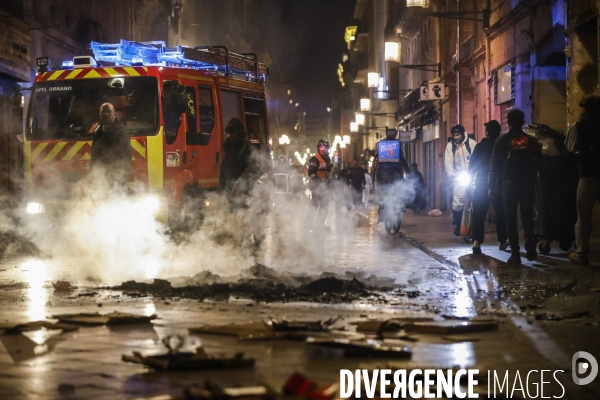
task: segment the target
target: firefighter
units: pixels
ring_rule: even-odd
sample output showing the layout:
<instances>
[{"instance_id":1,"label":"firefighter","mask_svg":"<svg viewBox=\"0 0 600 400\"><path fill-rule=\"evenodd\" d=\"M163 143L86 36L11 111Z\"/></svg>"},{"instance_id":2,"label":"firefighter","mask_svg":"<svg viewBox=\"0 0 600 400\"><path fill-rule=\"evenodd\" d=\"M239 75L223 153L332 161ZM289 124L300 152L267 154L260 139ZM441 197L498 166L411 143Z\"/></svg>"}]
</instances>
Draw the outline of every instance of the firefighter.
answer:
<instances>
[{"instance_id":1,"label":"firefighter","mask_svg":"<svg viewBox=\"0 0 600 400\"><path fill-rule=\"evenodd\" d=\"M325 229L330 229L325 224L330 200L329 196L330 174L332 167L332 163L329 154L329 150L330 146L328 140L322 139L317 142L317 151L313 157L308 161L308 169L309 185L312 197L308 211L306 221L310 230L315 226Z\"/></svg>"},{"instance_id":2,"label":"firefighter","mask_svg":"<svg viewBox=\"0 0 600 400\"><path fill-rule=\"evenodd\" d=\"M452 204L453 222L455 226L454 235L459 236L464 204L465 200L466 189L470 181L467 174L468 168L472 153L477 143L477 142L466 135L465 128L461 125L454 125L451 129L452 140L447 144L445 152L445 170L453 186Z\"/></svg>"},{"instance_id":3,"label":"firefighter","mask_svg":"<svg viewBox=\"0 0 600 400\"><path fill-rule=\"evenodd\" d=\"M114 106L110 103L105 103L101 105L99 114L100 124L94 134L92 145L90 165L91 171L98 171L98 168L102 168L108 183L114 183L119 186L124 187L128 181L132 165L132 155L130 145L130 140L121 122L117 121Z\"/></svg>"}]
</instances>

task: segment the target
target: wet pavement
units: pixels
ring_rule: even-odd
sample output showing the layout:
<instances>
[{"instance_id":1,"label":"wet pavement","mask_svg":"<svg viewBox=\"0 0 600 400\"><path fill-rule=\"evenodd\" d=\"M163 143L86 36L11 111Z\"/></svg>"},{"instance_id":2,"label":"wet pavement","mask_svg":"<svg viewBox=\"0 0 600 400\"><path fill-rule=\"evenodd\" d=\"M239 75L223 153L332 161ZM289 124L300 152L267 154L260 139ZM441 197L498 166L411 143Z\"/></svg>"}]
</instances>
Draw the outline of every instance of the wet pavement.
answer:
<instances>
[{"instance_id":1,"label":"wet pavement","mask_svg":"<svg viewBox=\"0 0 600 400\"><path fill-rule=\"evenodd\" d=\"M149 398L160 395L181 395L184 388L211 378L226 386L264 382L278 389L295 370L322 384L339 381L339 369L394 367L399 368L448 368L457 366L499 371L565 370L560 379L569 398L587 399L600 398L600 379L587 386L577 387L570 378L570 357L575 351L584 350L599 357L598 330L600 293L599 268L571 266L559 250L521 267L506 267L507 254L487 245L482 249L489 258L469 256L470 245L447 234L452 230L447 217L434 218L423 215L406 214L400 237L387 234L375 220L376 210L342 213L331 206L328 222L331 230L309 232L301 229L304 210L297 210L295 219L276 216L267 235L265 251L229 271L229 275L263 280L270 278L246 273L255 261L283 275L282 279L333 276L343 279L358 278L372 286L368 296L348 303L325 304L310 302L260 302L233 296L224 301L190 299L181 296L132 293L105 288L110 283L81 272L77 260L13 258L0 261L0 323L34 321L60 314L120 311L159 316L152 323L127 326L82 326L76 331L58 333L42 329L24 334L0 334L0 399L52 399L56 398L117 399ZM498 330L451 336L417 333L403 343L413 349L411 360L377 359L344 356L339 352L288 340L240 341L232 337L188 333L188 328L263 320L269 317L308 321L340 316L334 327L351 336L359 320L418 317L442 320L442 316L492 318L498 322ZM138 351L145 355L165 352L162 338L178 334L185 338L184 350L202 345L209 354L242 352L256 360L256 367L227 371L155 372L142 366L121 361L122 355ZM55 291L51 283L63 279L78 287L68 291ZM177 275L158 275L184 286L187 278ZM545 396L560 395L561 387L548 385ZM198 265L196 273L206 270Z\"/></svg>"}]
</instances>

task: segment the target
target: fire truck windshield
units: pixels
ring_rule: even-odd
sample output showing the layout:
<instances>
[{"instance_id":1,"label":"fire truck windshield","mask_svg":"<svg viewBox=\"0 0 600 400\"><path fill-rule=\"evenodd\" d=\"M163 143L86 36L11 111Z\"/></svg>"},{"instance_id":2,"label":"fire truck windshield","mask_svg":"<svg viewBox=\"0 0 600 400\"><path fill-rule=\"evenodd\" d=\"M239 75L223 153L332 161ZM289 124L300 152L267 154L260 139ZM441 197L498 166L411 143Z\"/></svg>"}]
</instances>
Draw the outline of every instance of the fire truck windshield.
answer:
<instances>
[{"instance_id":1,"label":"fire truck windshield","mask_svg":"<svg viewBox=\"0 0 600 400\"><path fill-rule=\"evenodd\" d=\"M125 77L123 78L89 79L37 82L33 87L26 132L27 140L89 140L98 126L100 105L107 102L113 104L118 118L124 125L125 129L130 136L148 136L157 134L159 125L158 102L158 80L152 77Z\"/></svg>"}]
</instances>

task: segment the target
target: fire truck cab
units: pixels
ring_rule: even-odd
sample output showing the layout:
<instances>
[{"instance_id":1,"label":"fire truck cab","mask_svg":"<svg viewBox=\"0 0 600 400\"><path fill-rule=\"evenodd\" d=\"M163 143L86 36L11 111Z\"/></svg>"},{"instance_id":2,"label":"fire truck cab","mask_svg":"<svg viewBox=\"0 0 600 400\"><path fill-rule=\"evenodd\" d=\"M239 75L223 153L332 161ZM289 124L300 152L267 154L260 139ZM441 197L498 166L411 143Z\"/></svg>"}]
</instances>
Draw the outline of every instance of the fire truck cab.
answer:
<instances>
[{"instance_id":1,"label":"fire truck cab","mask_svg":"<svg viewBox=\"0 0 600 400\"><path fill-rule=\"evenodd\" d=\"M24 152L26 190L28 202L27 212L32 214L61 212L72 205L71 189L88 173L94 131L99 125L99 106L106 102L113 104L118 119L130 137L132 166L127 186L130 192L143 193L150 198L154 208L160 209L159 218L164 221L170 212L172 218L190 201L207 205L202 196L205 191L217 189L219 182L219 164L223 155L224 129L230 119L236 116L243 121L250 140L262 151L271 154L265 91L267 69L253 54L234 54L222 46L189 48L180 46L169 48L161 41L139 43L122 40L116 44L90 43L94 56L81 56L64 63L60 69L48 70L43 59L38 61L40 69L33 84L25 131Z\"/></svg>"}]
</instances>

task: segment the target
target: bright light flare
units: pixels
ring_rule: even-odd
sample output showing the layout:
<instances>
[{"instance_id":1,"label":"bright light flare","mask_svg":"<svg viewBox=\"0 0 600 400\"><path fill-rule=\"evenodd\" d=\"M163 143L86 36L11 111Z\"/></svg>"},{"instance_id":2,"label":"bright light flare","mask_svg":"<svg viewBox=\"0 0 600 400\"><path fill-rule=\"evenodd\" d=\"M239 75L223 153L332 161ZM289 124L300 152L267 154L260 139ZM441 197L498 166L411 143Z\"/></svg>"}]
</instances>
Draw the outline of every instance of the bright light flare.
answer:
<instances>
[{"instance_id":1,"label":"bright light flare","mask_svg":"<svg viewBox=\"0 0 600 400\"><path fill-rule=\"evenodd\" d=\"M29 303L27 311L27 315L32 321L43 320L46 318L46 304L48 296L47 289L44 288L45 281L49 279L48 274L48 266L43 260L30 260L21 264L22 269L25 282L28 284L27 295Z\"/></svg>"},{"instance_id":2,"label":"bright light flare","mask_svg":"<svg viewBox=\"0 0 600 400\"><path fill-rule=\"evenodd\" d=\"M29 214L39 214L47 212L44 205L45 204L32 202L27 204L26 208L26 212Z\"/></svg>"},{"instance_id":3,"label":"bright light flare","mask_svg":"<svg viewBox=\"0 0 600 400\"><path fill-rule=\"evenodd\" d=\"M465 187L469 185L471 183L471 179L470 175L466 172L461 172L457 177L456 179L459 185Z\"/></svg>"},{"instance_id":4,"label":"bright light flare","mask_svg":"<svg viewBox=\"0 0 600 400\"><path fill-rule=\"evenodd\" d=\"M138 201L137 205L144 213L153 215L154 214L159 210L160 206L160 202L158 198L153 196L148 196L143 198Z\"/></svg>"}]
</instances>

